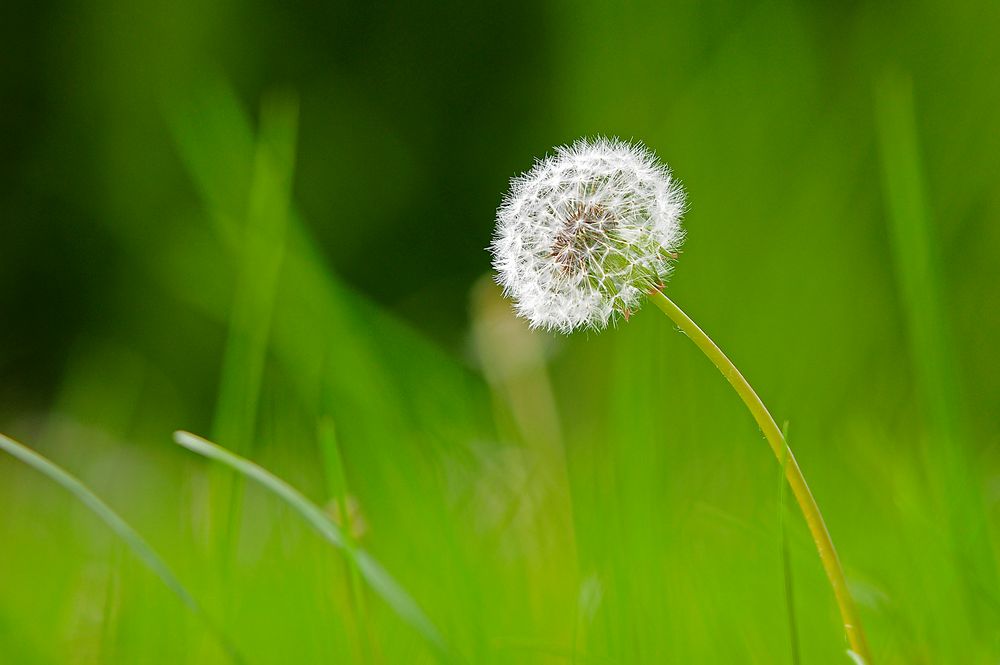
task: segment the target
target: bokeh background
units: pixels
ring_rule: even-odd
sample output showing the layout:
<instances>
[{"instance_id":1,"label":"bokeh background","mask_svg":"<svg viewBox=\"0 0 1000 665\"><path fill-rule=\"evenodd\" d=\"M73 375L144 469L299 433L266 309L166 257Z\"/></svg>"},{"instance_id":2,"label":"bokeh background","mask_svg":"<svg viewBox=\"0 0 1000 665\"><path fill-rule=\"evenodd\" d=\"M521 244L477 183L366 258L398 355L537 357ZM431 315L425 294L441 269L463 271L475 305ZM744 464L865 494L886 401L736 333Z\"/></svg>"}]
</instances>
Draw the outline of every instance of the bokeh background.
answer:
<instances>
[{"instance_id":1,"label":"bokeh background","mask_svg":"<svg viewBox=\"0 0 1000 665\"><path fill-rule=\"evenodd\" d=\"M735 359L787 431L845 563L878 663L994 663L1000 656L1000 592L996 539L1000 518L1000 130L1000 4L993 2L683 2L327 3L53 1L4 3L0 25L0 429L75 473L150 542L251 662L434 663L435 653L373 590L355 585L352 567L278 500L171 443L174 429L190 429L262 463L322 505L406 587L463 661L477 663L850 663L834 602L797 508L783 504L777 466L749 415L711 365L653 308L608 332L564 337L526 331L489 282L488 245L496 207L509 179L555 145L596 133L642 140L668 162L689 193L688 239L668 292ZM42 474L0 455L0 662L19 663L227 663L211 633L92 514Z\"/></svg>"}]
</instances>

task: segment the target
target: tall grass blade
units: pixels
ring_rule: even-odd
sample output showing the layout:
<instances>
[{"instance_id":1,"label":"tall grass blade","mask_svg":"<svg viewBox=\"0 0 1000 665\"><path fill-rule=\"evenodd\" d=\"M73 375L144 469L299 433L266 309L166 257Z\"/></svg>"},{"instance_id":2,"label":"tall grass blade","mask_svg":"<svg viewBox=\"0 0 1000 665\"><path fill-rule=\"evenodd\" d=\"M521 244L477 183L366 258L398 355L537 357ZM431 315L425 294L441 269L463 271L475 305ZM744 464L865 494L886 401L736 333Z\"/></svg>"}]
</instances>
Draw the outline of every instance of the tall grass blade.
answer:
<instances>
[{"instance_id":1,"label":"tall grass blade","mask_svg":"<svg viewBox=\"0 0 1000 665\"><path fill-rule=\"evenodd\" d=\"M298 102L289 94L272 94L263 100L246 211L246 223L242 230L240 263L224 354L221 380L213 427L214 437L237 450L245 450L248 443L254 440L258 405L278 281L284 255L289 213L297 131ZM241 510L241 480L237 478L223 495L221 504L216 507L224 517L220 538L221 562L224 566L229 562L238 533ZM223 572L222 580L228 577L228 566Z\"/></svg>"},{"instance_id":2,"label":"tall grass blade","mask_svg":"<svg viewBox=\"0 0 1000 665\"><path fill-rule=\"evenodd\" d=\"M327 383L334 408L330 415L370 413L373 418L355 418L341 426L352 429L351 440L374 441L400 437L415 430L430 432L434 440L468 440L483 435L482 422L488 422L488 396L480 380L412 328L349 289L331 269L301 215L292 203L288 212L286 247L270 336L275 359L283 365L297 392L324 414L330 405L319 406L319 386ZM236 195L249 187L255 141L248 115L230 86L221 78L209 76L194 93L173 101L166 109L178 152L211 214L220 243L227 254L240 256L238 220L245 217L245 197ZM409 371L386 371L394 363L408 367ZM417 401L412 409L384 407ZM439 391L422 390L431 381L438 382ZM226 164L234 167L218 168L219 155L226 155ZM207 313L218 318L218 310Z\"/></svg>"},{"instance_id":3,"label":"tall grass blade","mask_svg":"<svg viewBox=\"0 0 1000 665\"><path fill-rule=\"evenodd\" d=\"M263 101L247 211L247 219L241 244L242 255L226 345L219 399L213 428L218 439L233 447L242 446L254 439L254 425L279 274L283 259L289 214L297 128L297 100L287 95L273 95Z\"/></svg>"},{"instance_id":4,"label":"tall grass blade","mask_svg":"<svg viewBox=\"0 0 1000 665\"><path fill-rule=\"evenodd\" d=\"M111 508L78 479L43 456L11 438L0 434L0 448L19 460L38 471L69 492L108 526L134 553L203 623L216 638L233 662L240 663L244 662L234 645L173 573L167 565L145 540Z\"/></svg>"},{"instance_id":5,"label":"tall grass blade","mask_svg":"<svg viewBox=\"0 0 1000 665\"><path fill-rule=\"evenodd\" d=\"M938 497L945 509L958 570L963 571L967 600L974 615L981 615L985 600L994 613L1000 610L1000 589L981 486L969 457L969 439L962 410L962 400L941 281L934 255L935 241L923 183L911 79L900 73L886 72L876 84L876 115L884 189L887 200L890 237L894 253L896 277L906 319L911 359L917 378L931 439L927 455L932 476L938 479Z\"/></svg>"},{"instance_id":6,"label":"tall grass blade","mask_svg":"<svg viewBox=\"0 0 1000 665\"><path fill-rule=\"evenodd\" d=\"M221 463L244 476L255 481L279 497L298 513L326 540L354 560L362 576L376 593L387 603L402 620L418 632L435 654L444 662L458 662L436 628L410 595L364 550L356 548L326 513L289 484L258 465L207 440L187 432L179 431L173 435L176 443L194 452Z\"/></svg>"},{"instance_id":7,"label":"tall grass blade","mask_svg":"<svg viewBox=\"0 0 1000 665\"><path fill-rule=\"evenodd\" d=\"M328 497L334 501L338 507L342 527L342 536L354 547L353 531L354 525L349 504L349 496L346 475L333 419L328 416L320 419L318 430L318 437L323 460ZM350 577L350 591L358 626L358 633L363 663L372 663L373 653L370 638L368 616L365 597L361 582L361 574L356 557L347 557L348 570Z\"/></svg>"}]
</instances>

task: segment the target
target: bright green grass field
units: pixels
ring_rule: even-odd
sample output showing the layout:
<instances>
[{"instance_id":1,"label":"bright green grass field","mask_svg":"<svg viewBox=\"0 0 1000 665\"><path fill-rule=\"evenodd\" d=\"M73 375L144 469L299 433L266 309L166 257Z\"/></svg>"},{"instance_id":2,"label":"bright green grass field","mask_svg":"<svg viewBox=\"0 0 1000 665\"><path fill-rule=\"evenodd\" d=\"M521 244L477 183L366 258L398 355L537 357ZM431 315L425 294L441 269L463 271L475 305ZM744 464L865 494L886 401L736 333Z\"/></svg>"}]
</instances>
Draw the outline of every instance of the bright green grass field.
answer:
<instances>
[{"instance_id":1,"label":"bright green grass field","mask_svg":"<svg viewBox=\"0 0 1000 665\"><path fill-rule=\"evenodd\" d=\"M749 414L714 366L652 305L608 331L560 336L527 330L490 281L486 243L506 181L553 145L597 132L642 140L668 161L688 191L687 242L667 291L735 361L782 425L829 524L878 665L1000 662L1000 186L1000 7L994 3L648 2L354 10L340 7L305 18L263 2L244 7L106 1L91 8L60 3L25 35L16 66L31 62L45 95L7 108L36 133L11 150L0 238L0 382L0 556L0 664L348 663L593 664L852 663L834 599L799 509L784 493L778 464ZM177 430L187 430L261 466L251 466ZM81 297L71 282L92 273L93 291ZM16 439L81 481L17 447Z\"/></svg>"}]
</instances>

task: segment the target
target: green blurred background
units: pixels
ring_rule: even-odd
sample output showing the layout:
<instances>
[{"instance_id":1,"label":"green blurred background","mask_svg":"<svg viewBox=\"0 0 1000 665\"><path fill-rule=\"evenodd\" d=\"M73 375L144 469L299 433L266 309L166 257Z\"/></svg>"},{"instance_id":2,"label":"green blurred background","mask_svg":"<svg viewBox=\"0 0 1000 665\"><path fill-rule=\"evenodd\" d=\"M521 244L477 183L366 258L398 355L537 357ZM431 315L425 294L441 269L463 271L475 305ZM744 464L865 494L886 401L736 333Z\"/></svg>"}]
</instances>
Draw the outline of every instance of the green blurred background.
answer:
<instances>
[{"instance_id":1,"label":"green blurred background","mask_svg":"<svg viewBox=\"0 0 1000 665\"><path fill-rule=\"evenodd\" d=\"M878 663L995 663L1000 656L1000 598L995 541L1000 523L1000 187L1000 4L993 2L528 2L482 3L73 2L5 3L0 21L0 428L73 472L143 534L252 663L434 663L436 653L370 589L354 585L352 567L278 501L171 443L174 429L192 430L262 463L328 509L411 593L461 660L474 663L850 663L833 599L797 508L780 504L778 468L749 415L711 365L652 307L611 331L562 337L526 331L489 283L488 245L496 207L509 179L556 144L599 133L642 140L669 163L689 193L688 240L668 292L731 355L787 430L846 567ZM208 630L93 516L55 484L6 455L0 460L0 663L227 663Z\"/></svg>"}]
</instances>

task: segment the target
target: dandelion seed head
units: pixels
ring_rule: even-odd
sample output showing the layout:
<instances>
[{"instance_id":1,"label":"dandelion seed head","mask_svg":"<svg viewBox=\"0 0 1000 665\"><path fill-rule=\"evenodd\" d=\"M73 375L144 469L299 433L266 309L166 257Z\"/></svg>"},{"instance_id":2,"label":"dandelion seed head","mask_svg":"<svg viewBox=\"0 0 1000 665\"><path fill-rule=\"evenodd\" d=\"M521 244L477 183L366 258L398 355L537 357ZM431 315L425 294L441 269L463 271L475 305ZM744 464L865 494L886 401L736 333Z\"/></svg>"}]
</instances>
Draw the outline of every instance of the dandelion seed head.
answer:
<instances>
[{"instance_id":1,"label":"dandelion seed head","mask_svg":"<svg viewBox=\"0 0 1000 665\"><path fill-rule=\"evenodd\" d=\"M643 295L664 284L683 239L680 219L684 209L684 193L666 166L642 144L599 138L556 148L554 154L537 161L531 170L512 179L510 188L498 210L496 230L490 248L497 281L514 302L517 313L537 327L568 333L577 328L603 329L618 316L627 317L639 307Z\"/></svg>"}]
</instances>

